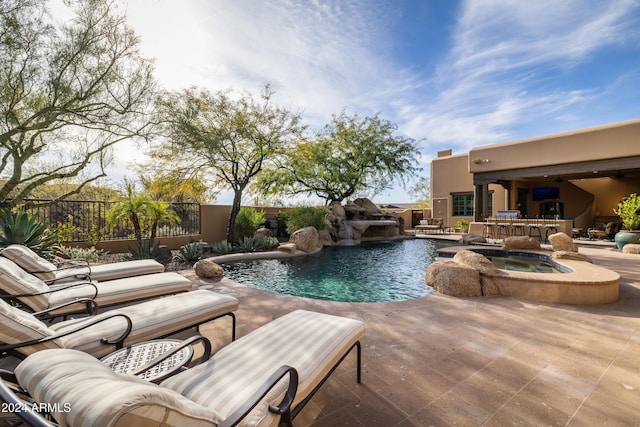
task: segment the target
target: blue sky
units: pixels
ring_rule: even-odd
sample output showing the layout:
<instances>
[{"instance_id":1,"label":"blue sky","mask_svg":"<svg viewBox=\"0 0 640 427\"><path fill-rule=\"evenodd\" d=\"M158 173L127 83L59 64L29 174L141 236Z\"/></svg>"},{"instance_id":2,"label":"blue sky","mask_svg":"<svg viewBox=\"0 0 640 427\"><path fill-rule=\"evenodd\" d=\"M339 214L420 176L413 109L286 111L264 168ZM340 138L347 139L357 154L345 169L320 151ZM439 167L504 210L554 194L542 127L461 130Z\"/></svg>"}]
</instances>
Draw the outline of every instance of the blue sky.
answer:
<instances>
[{"instance_id":1,"label":"blue sky","mask_svg":"<svg viewBox=\"0 0 640 427\"><path fill-rule=\"evenodd\" d=\"M421 162L427 177L429 163L439 150L451 148L454 153L463 153L474 147L626 120L640 118L640 0L511 0L267 0L122 0L131 25L141 38L143 54L156 58L156 75L163 85L174 90L196 84L214 90L230 88L257 94L267 82L276 90L275 102L301 111L308 125L318 129L343 110L363 116L380 113L381 117L397 124L401 134L420 140ZM399 188L373 198L378 203L411 201L411 197ZM121 168L131 156L122 149L116 166Z\"/></svg>"}]
</instances>

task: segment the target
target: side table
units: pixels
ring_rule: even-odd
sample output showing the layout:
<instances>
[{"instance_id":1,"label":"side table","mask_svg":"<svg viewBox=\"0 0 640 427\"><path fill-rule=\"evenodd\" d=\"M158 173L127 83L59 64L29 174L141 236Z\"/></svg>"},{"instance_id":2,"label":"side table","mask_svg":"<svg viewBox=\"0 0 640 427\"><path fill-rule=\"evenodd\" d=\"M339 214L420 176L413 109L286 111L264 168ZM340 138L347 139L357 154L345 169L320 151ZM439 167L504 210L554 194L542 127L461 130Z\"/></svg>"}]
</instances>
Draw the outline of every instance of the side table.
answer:
<instances>
[{"instance_id":1,"label":"side table","mask_svg":"<svg viewBox=\"0 0 640 427\"><path fill-rule=\"evenodd\" d=\"M180 340L167 340L155 340L136 344L116 351L100 359L102 363L106 364L114 371L120 373L130 373L159 357L176 346L182 343ZM175 373L190 362L193 356L193 348L189 345L178 351L173 355L152 368L137 376L143 379L152 382L159 382Z\"/></svg>"}]
</instances>

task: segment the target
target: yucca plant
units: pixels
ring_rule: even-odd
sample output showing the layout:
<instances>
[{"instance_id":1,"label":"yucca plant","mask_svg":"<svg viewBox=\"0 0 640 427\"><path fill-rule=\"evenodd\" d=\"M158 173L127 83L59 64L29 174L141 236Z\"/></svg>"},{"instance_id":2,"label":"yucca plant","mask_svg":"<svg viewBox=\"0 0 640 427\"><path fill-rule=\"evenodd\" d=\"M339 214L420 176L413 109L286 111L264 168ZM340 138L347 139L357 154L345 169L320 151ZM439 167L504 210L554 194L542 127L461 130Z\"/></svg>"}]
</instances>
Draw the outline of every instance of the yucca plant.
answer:
<instances>
[{"instance_id":1,"label":"yucca plant","mask_svg":"<svg viewBox=\"0 0 640 427\"><path fill-rule=\"evenodd\" d=\"M2 211L0 218L0 247L5 247L12 244L20 244L28 247L40 255L50 255L52 247L54 243L54 235L48 235L44 224L38 221L37 215L30 216L24 210L20 209L14 213L6 209Z\"/></svg>"}]
</instances>

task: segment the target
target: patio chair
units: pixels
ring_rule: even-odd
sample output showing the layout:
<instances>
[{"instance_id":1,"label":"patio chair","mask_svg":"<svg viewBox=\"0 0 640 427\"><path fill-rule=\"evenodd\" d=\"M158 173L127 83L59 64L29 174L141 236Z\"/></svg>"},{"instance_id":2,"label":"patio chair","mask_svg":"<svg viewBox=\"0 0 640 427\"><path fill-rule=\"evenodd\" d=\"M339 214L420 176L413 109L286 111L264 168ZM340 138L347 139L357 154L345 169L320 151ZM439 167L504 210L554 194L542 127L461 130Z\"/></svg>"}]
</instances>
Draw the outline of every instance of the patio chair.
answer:
<instances>
[{"instance_id":1,"label":"patio chair","mask_svg":"<svg viewBox=\"0 0 640 427\"><path fill-rule=\"evenodd\" d=\"M60 265L56 265L39 255L26 246L16 244L12 244L1 250L0 255L11 260L26 271L38 277L49 284L64 281L83 279L90 280L104 281L149 274L165 272L165 268L162 264L154 260L137 260L97 265L91 265L87 262L82 260L71 260Z\"/></svg>"},{"instance_id":2,"label":"patio chair","mask_svg":"<svg viewBox=\"0 0 640 427\"><path fill-rule=\"evenodd\" d=\"M43 322L34 315L0 300L0 344L0 352L10 352L20 358L44 349L58 348L75 349L99 358L120 348L141 342L168 336L223 316L230 316L232 320L232 340L235 339L235 317L233 313L238 307L238 300L232 296L203 290L189 292L160 298L112 310L92 316L62 321L50 325Z\"/></svg>"},{"instance_id":3,"label":"patio chair","mask_svg":"<svg viewBox=\"0 0 640 427\"><path fill-rule=\"evenodd\" d=\"M93 299L101 307L125 303L158 296L178 293L193 290L192 282L180 274L173 272L159 273L100 282L81 281L75 282L66 282L50 286L39 278L26 272L16 264L4 257L0 257L0 297L18 302L33 311L41 311L83 298ZM53 316L59 316L81 311L81 306L70 304L48 313Z\"/></svg>"},{"instance_id":4,"label":"patio chair","mask_svg":"<svg viewBox=\"0 0 640 427\"><path fill-rule=\"evenodd\" d=\"M589 228L587 231L590 240L603 239L610 240L614 240L616 234L621 230L622 226L621 222L609 222L604 225L602 229L594 228Z\"/></svg>"},{"instance_id":5,"label":"patio chair","mask_svg":"<svg viewBox=\"0 0 640 427\"><path fill-rule=\"evenodd\" d=\"M357 320L308 311L298 310L277 319L226 346L202 364L172 376L156 385L131 375L116 374L94 358L74 350L43 350L28 357L15 369L15 377L20 386L38 404L43 404L52 409L51 416L62 425L75 426L202 426L228 427L237 425L262 427L267 426L293 426L291 422L353 348L357 348L357 381L360 382L360 340L365 334L365 325ZM14 398L4 389L2 399ZM25 412L17 416L28 416Z\"/></svg>"}]
</instances>

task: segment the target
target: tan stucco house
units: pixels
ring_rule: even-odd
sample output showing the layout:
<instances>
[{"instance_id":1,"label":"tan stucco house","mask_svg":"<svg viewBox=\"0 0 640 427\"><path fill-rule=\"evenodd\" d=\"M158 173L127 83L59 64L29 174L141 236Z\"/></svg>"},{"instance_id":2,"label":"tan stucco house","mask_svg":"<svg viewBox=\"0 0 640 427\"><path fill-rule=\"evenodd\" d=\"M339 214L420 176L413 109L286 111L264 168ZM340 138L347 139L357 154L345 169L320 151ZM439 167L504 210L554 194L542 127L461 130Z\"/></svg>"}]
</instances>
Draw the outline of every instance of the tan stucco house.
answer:
<instances>
[{"instance_id":1,"label":"tan stucco house","mask_svg":"<svg viewBox=\"0 0 640 427\"><path fill-rule=\"evenodd\" d=\"M585 229L592 226L597 218L615 215L613 210L622 198L634 192L640 193L640 119L533 138L474 148L465 154L452 154L451 150L441 151L431 164L432 216L445 218L446 225L451 226L461 219L480 222L502 210L519 210L523 217L533 218L552 215L571 221L572 226Z\"/></svg>"}]
</instances>

